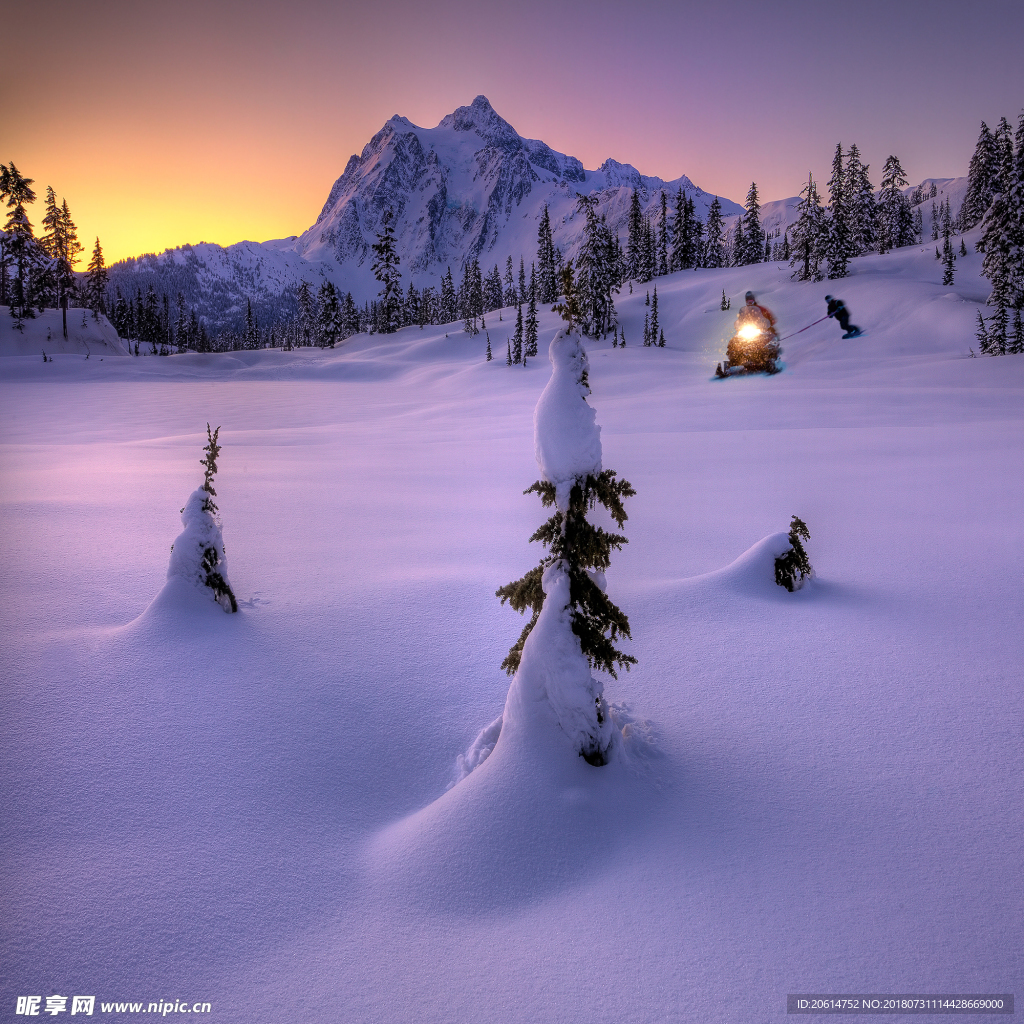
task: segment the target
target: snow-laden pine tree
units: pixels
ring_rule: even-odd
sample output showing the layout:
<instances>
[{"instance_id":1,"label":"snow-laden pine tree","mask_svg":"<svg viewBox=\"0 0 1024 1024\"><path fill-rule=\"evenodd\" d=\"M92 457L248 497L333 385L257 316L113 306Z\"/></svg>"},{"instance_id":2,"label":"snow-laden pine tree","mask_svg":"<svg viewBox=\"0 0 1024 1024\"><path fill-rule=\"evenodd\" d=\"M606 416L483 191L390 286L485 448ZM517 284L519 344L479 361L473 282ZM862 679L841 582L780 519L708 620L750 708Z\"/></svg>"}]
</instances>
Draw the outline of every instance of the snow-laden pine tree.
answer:
<instances>
[{"instance_id":1,"label":"snow-laden pine tree","mask_svg":"<svg viewBox=\"0 0 1024 1024\"><path fill-rule=\"evenodd\" d=\"M0 165L0 193L4 197L9 213L4 228L7 256L15 271L7 299L11 315L17 319L34 316L32 305L46 262L46 256L35 237L25 206L35 203L36 195L32 188L33 180L21 175L12 161L8 166Z\"/></svg>"},{"instance_id":2,"label":"snow-laden pine tree","mask_svg":"<svg viewBox=\"0 0 1024 1024\"><path fill-rule=\"evenodd\" d=\"M524 297L516 293L512 256L508 255L506 263L506 268L504 280L505 287L504 296L504 306L509 307L523 301Z\"/></svg>"},{"instance_id":3,"label":"snow-laden pine tree","mask_svg":"<svg viewBox=\"0 0 1024 1024\"><path fill-rule=\"evenodd\" d=\"M618 271L614 240L603 216L599 217L596 212L597 200L592 196L578 195L578 211L584 213L585 221L582 243L576 259L577 276L576 285L583 317L583 332L595 337L604 337L611 331L616 319L613 293L618 287Z\"/></svg>"},{"instance_id":4,"label":"snow-laden pine tree","mask_svg":"<svg viewBox=\"0 0 1024 1024\"><path fill-rule=\"evenodd\" d=\"M657 262L656 276L664 276L669 272L668 265L668 233L669 226L666 193L662 189L660 197L660 219L658 227L656 264Z\"/></svg>"},{"instance_id":5,"label":"snow-laden pine tree","mask_svg":"<svg viewBox=\"0 0 1024 1024\"><path fill-rule=\"evenodd\" d=\"M446 269L446 274L442 277L440 299L440 311L441 323L447 324L455 322L458 318L458 314L456 293L450 266Z\"/></svg>"},{"instance_id":6,"label":"snow-laden pine tree","mask_svg":"<svg viewBox=\"0 0 1024 1024\"><path fill-rule=\"evenodd\" d=\"M556 257L548 208L545 203L538 229L538 252L537 256L538 296L540 302L545 304L554 302L559 294L557 276Z\"/></svg>"},{"instance_id":7,"label":"snow-laden pine tree","mask_svg":"<svg viewBox=\"0 0 1024 1024\"><path fill-rule=\"evenodd\" d=\"M213 499L217 495L213 485L217 467L217 458L221 449L218 443L220 426L213 432L207 424L208 444L204 449L205 457L200 461L205 471L203 485L190 495L181 513L184 530L173 542L167 576L168 582L183 580L203 592L208 592L210 599L220 605L225 612L237 612L237 602L228 581L222 529L216 518L218 508Z\"/></svg>"},{"instance_id":8,"label":"snow-laden pine tree","mask_svg":"<svg viewBox=\"0 0 1024 1024\"><path fill-rule=\"evenodd\" d=\"M400 259L395 248L394 230L391 225L393 214L389 208L381 217L381 230L377 235L377 240L372 247L375 255L372 270L375 278L382 286L379 293L378 326L381 333L393 333L399 329L402 302L401 273L399 269Z\"/></svg>"},{"instance_id":9,"label":"snow-laden pine tree","mask_svg":"<svg viewBox=\"0 0 1024 1024\"><path fill-rule=\"evenodd\" d=\"M978 141L969 165L967 190L959 214L959 230L966 231L980 223L991 201L999 171L999 162L995 139L986 123L982 122Z\"/></svg>"},{"instance_id":10,"label":"snow-laden pine tree","mask_svg":"<svg viewBox=\"0 0 1024 1024\"><path fill-rule=\"evenodd\" d=\"M827 227L824 213L813 176L809 174L808 183L801 191L802 198L798 208L798 219L793 228L792 254L791 265L795 268L791 277L798 280L821 281L822 277L819 267L823 257L827 236Z\"/></svg>"},{"instance_id":11,"label":"snow-laden pine tree","mask_svg":"<svg viewBox=\"0 0 1024 1024\"><path fill-rule=\"evenodd\" d=\"M846 169L843 162L843 152L840 142L836 148L832 165L832 176L828 184L830 195L830 210L831 214L828 224L828 229L826 254L829 265L828 278L833 279L847 277L849 260L855 253L852 242L850 207L850 192Z\"/></svg>"},{"instance_id":12,"label":"snow-laden pine tree","mask_svg":"<svg viewBox=\"0 0 1024 1024\"><path fill-rule=\"evenodd\" d=\"M874 190L869 177L869 166L861 162L858 147L854 143L848 152L846 174L850 214L851 250L855 256L873 250L877 242L875 198Z\"/></svg>"},{"instance_id":13,"label":"snow-laden pine tree","mask_svg":"<svg viewBox=\"0 0 1024 1024\"><path fill-rule=\"evenodd\" d=\"M709 209L705 232L705 248L703 265L708 268L720 268L727 265L726 261L725 246L723 240L723 226L720 201L716 195Z\"/></svg>"},{"instance_id":14,"label":"snow-laden pine tree","mask_svg":"<svg viewBox=\"0 0 1024 1024\"><path fill-rule=\"evenodd\" d=\"M601 683L592 673L597 668L616 678L616 668L629 668L637 659L617 649L618 637L631 635L627 616L607 597L605 576L612 551L627 542L625 537L588 522L588 513L601 503L621 530L627 518L622 500L635 494L630 484L602 466L601 437L594 410L588 405L588 359L574 328L568 295L562 311L568 327L556 335L548 349L553 372L535 410L535 450L542 477L524 493L538 493L545 507L554 507L554 514L530 537L549 549L537 567L497 591L497 596L521 613L530 608L532 616L501 666L514 676L501 722L499 743L537 741L561 744L593 765L606 765L613 755L618 734L611 722Z\"/></svg>"},{"instance_id":15,"label":"snow-laden pine tree","mask_svg":"<svg viewBox=\"0 0 1024 1024\"><path fill-rule=\"evenodd\" d=\"M528 287L529 300L525 322L524 335L524 357L536 357L538 353L538 322L536 296L536 284L534 267L531 265L530 283Z\"/></svg>"},{"instance_id":16,"label":"snow-laden pine tree","mask_svg":"<svg viewBox=\"0 0 1024 1024\"><path fill-rule=\"evenodd\" d=\"M517 306L517 315L516 324L511 343L512 351L512 360L514 364L522 363L524 332L522 305Z\"/></svg>"},{"instance_id":17,"label":"snow-laden pine tree","mask_svg":"<svg viewBox=\"0 0 1024 1024\"><path fill-rule=\"evenodd\" d=\"M644 221L638 192L634 189L631 194L628 221L628 228L625 271L627 280L643 280L643 243Z\"/></svg>"},{"instance_id":18,"label":"snow-laden pine tree","mask_svg":"<svg viewBox=\"0 0 1024 1024\"><path fill-rule=\"evenodd\" d=\"M887 159L883 171L881 186L877 204L878 236L878 251L884 253L892 249L914 244L913 220L909 202L903 190L909 182L898 158L891 154Z\"/></svg>"},{"instance_id":19,"label":"snow-laden pine tree","mask_svg":"<svg viewBox=\"0 0 1024 1024\"><path fill-rule=\"evenodd\" d=\"M760 207L759 198L756 182L752 182L745 203L745 211L738 220L735 247L736 252L735 259L736 265L748 265L762 262L764 250L764 239L759 217Z\"/></svg>"},{"instance_id":20,"label":"snow-laden pine tree","mask_svg":"<svg viewBox=\"0 0 1024 1024\"><path fill-rule=\"evenodd\" d=\"M982 221L982 235L977 247L984 253L982 272L993 286L988 301L993 305L1014 308L1024 304L1024 112L1018 124L1015 155L1008 123L1003 118L995 140L1000 161L990 204Z\"/></svg>"}]
</instances>

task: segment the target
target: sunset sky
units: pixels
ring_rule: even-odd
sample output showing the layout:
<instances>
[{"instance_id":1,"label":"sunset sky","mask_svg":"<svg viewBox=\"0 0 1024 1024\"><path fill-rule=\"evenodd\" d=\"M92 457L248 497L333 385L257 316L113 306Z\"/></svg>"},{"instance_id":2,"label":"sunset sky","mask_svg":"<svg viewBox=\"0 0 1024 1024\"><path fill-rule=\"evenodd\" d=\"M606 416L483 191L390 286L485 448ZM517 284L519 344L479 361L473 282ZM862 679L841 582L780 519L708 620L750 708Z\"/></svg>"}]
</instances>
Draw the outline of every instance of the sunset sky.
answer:
<instances>
[{"instance_id":1,"label":"sunset sky","mask_svg":"<svg viewBox=\"0 0 1024 1024\"><path fill-rule=\"evenodd\" d=\"M685 173L700 187L741 202L754 179L764 200L797 194L809 170L825 181L835 143L858 143L876 184L885 156L898 154L911 180L965 174L981 121L1016 120L1024 101L1024 5L1018 0L983 0L972 5L869 0L841 5L787 0L770 5L742 0L712 3L467 3L460 0L352 4L305 0L294 3L115 0L91 5L61 0L44 8L21 2L5 13L5 57L0 66L0 158L33 179L40 198L49 184L67 200L88 253L97 234L109 260L202 240L225 244L297 234L312 224L347 160L396 112L428 128L482 92L522 136L538 138L596 168L608 155L668 180Z\"/></svg>"}]
</instances>

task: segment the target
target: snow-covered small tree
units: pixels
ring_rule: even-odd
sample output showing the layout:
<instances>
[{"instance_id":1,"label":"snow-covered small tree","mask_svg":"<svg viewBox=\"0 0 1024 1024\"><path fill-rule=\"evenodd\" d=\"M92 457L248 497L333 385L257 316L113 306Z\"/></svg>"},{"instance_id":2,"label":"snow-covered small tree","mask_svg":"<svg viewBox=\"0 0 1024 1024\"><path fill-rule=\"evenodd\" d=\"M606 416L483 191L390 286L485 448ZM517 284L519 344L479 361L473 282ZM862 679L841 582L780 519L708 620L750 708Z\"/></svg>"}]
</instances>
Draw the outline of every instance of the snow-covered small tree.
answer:
<instances>
[{"instance_id":1,"label":"snow-covered small tree","mask_svg":"<svg viewBox=\"0 0 1024 1024\"><path fill-rule=\"evenodd\" d=\"M204 448L205 456L201 461L205 472L203 485L192 493L181 512L184 529L172 546L167 576L169 581L179 577L199 588L209 589L213 600L221 606L225 612L238 612L237 602L228 581L222 530L216 518L218 508L215 501L214 477L217 471L217 458L221 449L218 440L220 427L212 431L207 423L208 445Z\"/></svg>"},{"instance_id":2,"label":"snow-covered small tree","mask_svg":"<svg viewBox=\"0 0 1024 1024\"><path fill-rule=\"evenodd\" d=\"M806 552L800 539L810 540L809 530L804 522L794 514L788 536L791 547L788 551L775 559L775 577L776 583L791 592L801 588L806 580L813 576L813 571Z\"/></svg>"},{"instance_id":3,"label":"snow-covered small tree","mask_svg":"<svg viewBox=\"0 0 1024 1024\"><path fill-rule=\"evenodd\" d=\"M603 695L603 684L591 674L597 668L616 678L616 668L629 668L637 660L616 647L619 635L631 636L627 616L607 597L605 579L612 549L620 549L627 539L588 522L587 514L601 503L621 530L627 518L622 499L636 494L630 484L602 466L602 451L596 415L588 403L587 358L579 336L570 325L553 339L549 352L553 372L535 410L535 449L542 477L523 493L538 493L545 507L555 506L555 513L530 537L549 549L539 565L520 578L499 589L495 595L521 613L530 608L532 616L501 666L514 677L506 705L502 733L510 724L530 726L520 720L541 715L562 732L577 754L595 766L608 763L616 736Z\"/></svg>"}]
</instances>

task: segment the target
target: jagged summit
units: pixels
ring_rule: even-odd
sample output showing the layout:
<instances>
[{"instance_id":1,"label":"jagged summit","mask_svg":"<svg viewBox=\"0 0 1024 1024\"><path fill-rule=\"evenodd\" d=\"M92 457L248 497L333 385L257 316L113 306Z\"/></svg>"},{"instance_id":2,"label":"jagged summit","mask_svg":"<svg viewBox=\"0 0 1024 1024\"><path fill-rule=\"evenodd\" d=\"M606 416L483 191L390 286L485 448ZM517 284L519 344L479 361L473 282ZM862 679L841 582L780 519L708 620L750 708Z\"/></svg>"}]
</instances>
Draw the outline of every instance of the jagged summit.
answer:
<instances>
[{"instance_id":1,"label":"jagged summit","mask_svg":"<svg viewBox=\"0 0 1024 1024\"><path fill-rule=\"evenodd\" d=\"M398 114L389 119L357 156L353 156L333 187L317 221L296 243L296 251L306 259L338 264L339 284L359 295L375 294L376 288L369 273L371 248L386 210L392 213L403 275L423 284L439 278L450 265L457 272L469 257L503 265L507 257L530 259L535 250L537 224L545 204L550 209L555 241L568 257L576 250L582 226L576 219L576 193L597 194L600 208L614 229L624 230L630 195L637 189L646 207L660 200L661 189L674 193L680 187L696 200L699 214L704 215L711 200L685 176L669 181L642 175L634 166L609 159L596 171L586 171L578 158L556 151L543 141L523 138L493 107L487 97L479 94L470 105L457 107L433 128L421 128ZM730 213L741 208L726 201Z\"/></svg>"}]
</instances>

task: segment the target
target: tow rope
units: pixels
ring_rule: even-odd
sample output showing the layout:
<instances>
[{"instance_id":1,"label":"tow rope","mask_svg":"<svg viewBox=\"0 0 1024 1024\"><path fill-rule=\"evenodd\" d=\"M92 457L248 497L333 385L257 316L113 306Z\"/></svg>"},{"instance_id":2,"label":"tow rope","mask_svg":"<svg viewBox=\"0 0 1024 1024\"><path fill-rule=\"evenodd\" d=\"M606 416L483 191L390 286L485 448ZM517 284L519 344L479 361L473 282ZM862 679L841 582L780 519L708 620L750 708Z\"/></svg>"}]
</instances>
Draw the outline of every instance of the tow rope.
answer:
<instances>
[{"instance_id":1,"label":"tow rope","mask_svg":"<svg viewBox=\"0 0 1024 1024\"><path fill-rule=\"evenodd\" d=\"M796 335L823 321L824 320L829 318L829 315L826 315L803 328L789 334L780 339L780 342Z\"/></svg>"}]
</instances>

